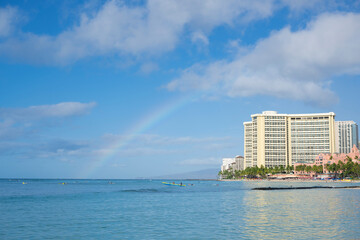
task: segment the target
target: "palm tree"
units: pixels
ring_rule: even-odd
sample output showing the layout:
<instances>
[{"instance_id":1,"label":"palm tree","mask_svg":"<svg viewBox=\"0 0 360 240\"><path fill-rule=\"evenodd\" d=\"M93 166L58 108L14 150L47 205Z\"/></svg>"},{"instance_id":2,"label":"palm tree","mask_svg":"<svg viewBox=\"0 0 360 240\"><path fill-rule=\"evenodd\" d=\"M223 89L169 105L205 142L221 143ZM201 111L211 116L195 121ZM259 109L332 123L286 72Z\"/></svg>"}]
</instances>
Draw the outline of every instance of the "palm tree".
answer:
<instances>
[{"instance_id":1,"label":"palm tree","mask_svg":"<svg viewBox=\"0 0 360 240\"><path fill-rule=\"evenodd\" d=\"M240 178L241 174L241 171L239 170L235 170L234 173L235 178Z\"/></svg>"},{"instance_id":2,"label":"palm tree","mask_svg":"<svg viewBox=\"0 0 360 240\"><path fill-rule=\"evenodd\" d=\"M354 165L354 176L358 178L360 177L360 165L356 162Z\"/></svg>"},{"instance_id":3,"label":"palm tree","mask_svg":"<svg viewBox=\"0 0 360 240\"><path fill-rule=\"evenodd\" d=\"M330 165L332 171L330 172L334 172L336 175L338 170L338 165L335 163L334 163Z\"/></svg>"},{"instance_id":4,"label":"palm tree","mask_svg":"<svg viewBox=\"0 0 360 240\"><path fill-rule=\"evenodd\" d=\"M310 166L306 166L305 169L306 172L308 173L312 171L312 167Z\"/></svg>"},{"instance_id":5,"label":"palm tree","mask_svg":"<svg viewBox=\"0 0 360 240\"><path fill-rule=\"evenodd\" d=\"M331 169L330 165L331 166L330 164L326 164L325 167L327 170L327 171L331 172L330 167Z\"/></svg>"},{"instance_id":6,"label":"palm tree","mask_svg":"<svg viewBox=\"0 0 360 240\"><path fill-rule=\"evenodd\" d=\"M266 175L266 170L264 166L262 164L261 167L259 169L259 174L263 179Z\"/></svg>"},{"instance_id":7,"label":"palm tree","mask_svg":"<svg viewBox=\"0 0 360 240\"><path fill-rule=\"evenodd\" d=\"M344 169L344 163L340 160L337 165L337 171L343 171Z\"/></svg>"},{"instance_id":8,"label":"palm tree","mask_svg":"<svg viewBox=\"0 0 360 240\"><path fill-rule=\"evenodd\" d=\"M290 165L287 165L286 168L286 172L289 173L294 170L294 167Z\"/></svg>"},{"instance_id":9,"label":"palm tree","mask_svg":"<svg viewBox=\"0 0 360 240\"><path fill-rule=\"evenodd\" d=\"M311 172L317 173L318 171L318 166L317 165L313 165L311 170L313 171Z\"/></svg>"},{"instance_id":10,"label":"palm tree","mask_svg":"<svg viewBox=\"0 0 360 240\"><path fill-rule=\"evenodd\" d=\"M296 171L304 172L305 168L305 165L300 165L296 166Z\"/></svg>"},{"instance_id":11,"label":"palm tree","mask_svg":"<svg viewBox=\"0 0 360 240\"><path fill-rule=\"evenodd\" d=\"M344 163L343 170L343 177L353 177L355 175L354 172L355 169L354 168L355 165L351 158L347 156L347 161L345 165Z\"/></svg>"},{"instance_id":12,"label":"palm tree","mask_svg":"<svg viewBox=\"0 0 360 240\"><path fill-rule=\"evenodd\" d=\"M222 178L227 179L232 179L233 177L233 172L230 170L232 169L228 170L224 170L222 173Z\"/></svg>"}]
</instances>

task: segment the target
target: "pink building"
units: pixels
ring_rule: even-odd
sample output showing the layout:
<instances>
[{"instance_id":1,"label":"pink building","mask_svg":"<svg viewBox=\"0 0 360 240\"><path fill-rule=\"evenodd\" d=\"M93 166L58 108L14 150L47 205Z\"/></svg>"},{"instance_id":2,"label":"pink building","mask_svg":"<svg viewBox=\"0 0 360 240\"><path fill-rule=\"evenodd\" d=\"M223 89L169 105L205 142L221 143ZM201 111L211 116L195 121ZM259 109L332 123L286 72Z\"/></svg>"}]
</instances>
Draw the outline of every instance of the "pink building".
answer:
<instances>
[{"instance_id":1,"label":"pink building","mask_svg":"<svg viewBox=\"0 0 360 240\"><path fill-rule=\"evenodd\" d=\"M328 164L334 164L332 163L338 164L340 160L341 162L346 163L349 156L355 164L356 162L360 164L360 154L359 149L355 146L357 145L353 145L353 147L350 153L344 154L346 153L337 153L333 154L327 153L322 153L318 155L315 159L315 162L311 164L307 164L297 163L294 166L294 173L297 174L304 174L304 172L296 171L296 166L302 165L311 166L311 167L315 165L319 166L323 165L323 171L324 173L328 173L326 166ZM313 174L314 173L310 174L313 175Z\"/></svg>"}]
</instances>

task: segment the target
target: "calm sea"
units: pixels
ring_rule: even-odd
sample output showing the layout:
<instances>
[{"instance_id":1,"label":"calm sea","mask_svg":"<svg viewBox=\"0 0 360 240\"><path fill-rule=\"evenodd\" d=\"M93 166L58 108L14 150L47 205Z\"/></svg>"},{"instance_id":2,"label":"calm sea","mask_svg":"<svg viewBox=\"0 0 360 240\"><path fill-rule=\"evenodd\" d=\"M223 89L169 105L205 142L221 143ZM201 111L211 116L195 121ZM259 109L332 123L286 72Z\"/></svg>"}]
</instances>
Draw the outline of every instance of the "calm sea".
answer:
<instances>
[{"instance_id":1,"label":"calm sea","mask_svg":"<svg viewBox=\"0 0 360 240\"><path fill-rule=\"evenodd\" d=\"M183 181L184 184L194 184L185 187L167 186L156 180L27 180L1 179L0 184L0 239L360 239L360 189L321 189L266 191L255 191L250 188L266 186L304 186L327 185L332 186L351 185L351 183L294 183L242 182L192 181Z\"/></svg>"}]
</instances>

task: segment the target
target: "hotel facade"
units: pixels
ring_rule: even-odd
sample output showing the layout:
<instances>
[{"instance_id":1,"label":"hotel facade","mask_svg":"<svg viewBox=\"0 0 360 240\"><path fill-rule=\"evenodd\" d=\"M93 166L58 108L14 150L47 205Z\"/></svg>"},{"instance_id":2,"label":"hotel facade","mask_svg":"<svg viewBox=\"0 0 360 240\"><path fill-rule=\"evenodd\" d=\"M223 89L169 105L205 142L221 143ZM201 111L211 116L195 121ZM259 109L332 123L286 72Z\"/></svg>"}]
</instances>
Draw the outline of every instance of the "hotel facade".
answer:
<instances>
[{"instance_id":1,"label":"hotel facade","mask_svg":"<svg viewBox=\"0 0 360 240\"><path fill-rule=\"evenodd\" d=\"M339 153L350 153L352 150L354 144L357 148L359 148L358 141L359 141L358 134L358 125L353 121L336 121L335 124L335 132L336 152Z\"/></svg>"},{"instance_id":2,"label":"hotel facade","mask_svg":"<svg viewBox=\"0 0 360 240\"><path fill-rule=\"evenodd\" d=\"M336 151L335 136L335 115L333 112L327 113L305 114L279 114L274 111L265 111L261 114L257 114L251 115L252 121L244 122L244 162L246 167L261 166L269 167L278 166L287 166L296 163L312 163L317 155L321 153L333 153Z\"/></svg>"}]
</instances>

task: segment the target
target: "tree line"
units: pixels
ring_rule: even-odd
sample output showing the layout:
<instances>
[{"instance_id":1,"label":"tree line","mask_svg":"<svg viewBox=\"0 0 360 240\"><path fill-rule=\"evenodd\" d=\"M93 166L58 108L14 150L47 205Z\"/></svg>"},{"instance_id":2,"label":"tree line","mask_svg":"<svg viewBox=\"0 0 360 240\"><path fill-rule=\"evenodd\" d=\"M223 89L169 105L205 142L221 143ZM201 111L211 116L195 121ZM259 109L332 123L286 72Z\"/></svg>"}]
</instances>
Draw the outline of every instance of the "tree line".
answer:
<instances>
[{"instance_id":1,"label":"tree line","mask_svg":"<svg viewBox=\"0 0 360 240\"><path fill-rule=\"evenodd\" d=\"M323 169L324 170L322 165L315 165L311 166L307 165L299 165L295 167L295 169L296 171L310 173L310 172L319 173L323 173Z\"/></svg>"},{"instance_id":2,"label":"tree line","mask_svg":"<svg viewBox=\"0 0 360 240\"><path fill-rule=\"evenodd\" d=\"M235 170L231 169L222 171L219 171L218 175L222 177L222 179L237 179L246 178L266 178L267 175L270 174L289 173L293 171L295 167L291 166L280 166L268 167L260 166L262 167L255 166L253 167L248 167L244 170Z\"/></svg>"},{"instance_id":3,"label":"tree line","mask_svg":"<svg viewBox=\"0 0 360 240\"><path fill-rule=\"evenodd\" d=\"M340 178L360 178L360 164L357 162L353 163L352 158L348 157L344 160L344 162L340 160L338 164L334 163L330 164L326 164L324 170L322 165L318 166L317 165L311 166L302 165L296 166L296 171L311 173L310 172L318 173L322 173L325 169L329 172L331 173L335 173L336 176Z\"/></svg>"},{"instance_id":4,"label":"tree line","mask_svg":"<svg viewBox=\"0 0 360 240\"><path fill-rule=\"evenodd\" d=\"M351 158L347 156L344 162L340 160L337 164L335 163L323 165L315 165L311 166L307 165L298 165L295 170L300 172L307 173L314 173L321 174L326 170L331 173L335 173L335 176L341 178L360 178L360 164L357 162L354 163ZM230 179L253 178L266 178L270 174L289 173L294 171L294 166L284 166L266 167L262 166L260 167L254 166L256 167L249 167L244 170L235 170L231 169L222 171L219 171L218 175L222 177L222 179ZM359 159L356 156L355 159Z\"/></svg>"}]
</instances>

